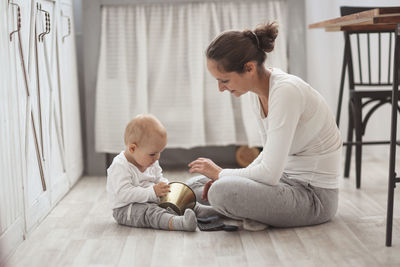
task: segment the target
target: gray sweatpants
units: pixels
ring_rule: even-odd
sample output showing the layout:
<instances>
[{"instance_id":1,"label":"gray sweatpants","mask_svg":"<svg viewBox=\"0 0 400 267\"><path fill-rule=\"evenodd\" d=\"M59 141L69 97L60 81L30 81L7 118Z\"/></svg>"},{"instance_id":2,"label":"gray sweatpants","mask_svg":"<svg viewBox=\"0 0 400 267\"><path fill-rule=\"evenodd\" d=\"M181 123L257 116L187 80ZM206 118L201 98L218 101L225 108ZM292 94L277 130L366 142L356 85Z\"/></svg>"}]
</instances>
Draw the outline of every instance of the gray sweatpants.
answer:
<instances>
[{"instance_id":1,"label":"gray sweatpants","mask_svg":"<svg viewBox=\"0 0 400 267\"><path fill-rule=\"evenodd\" d=\"M142 228L147 228L160 229L169 230L168 225L170 218L177 215L172 209L165 209L160 207L155 203L132 203L128 205L123 207L113 209L113 216L117 223L123 225Z\"/></svg>"},{"instance_id":2,"label":"gray sweatpants","mask_svg":"<svg viewBox=\"0 0 400 267\"><path fill-rule=\"evenodd\" d=\"M326 189L313 186L305 182L294 179L290 179L284 174L277 185L273 186L262 184L246 178L241 177L229 176L223 177L214 182L209 190L208 195L209 203L201 199L204 184L211 180L204 176L193 177L186 182L196 194L197 200L203 204L210 204L215 210L228 217L235 219L251 219L271 226L280 227L290 227L312 225L323 223L333 218L336 213L338 205L338 189Z\"/></svg>"}]
</instances>

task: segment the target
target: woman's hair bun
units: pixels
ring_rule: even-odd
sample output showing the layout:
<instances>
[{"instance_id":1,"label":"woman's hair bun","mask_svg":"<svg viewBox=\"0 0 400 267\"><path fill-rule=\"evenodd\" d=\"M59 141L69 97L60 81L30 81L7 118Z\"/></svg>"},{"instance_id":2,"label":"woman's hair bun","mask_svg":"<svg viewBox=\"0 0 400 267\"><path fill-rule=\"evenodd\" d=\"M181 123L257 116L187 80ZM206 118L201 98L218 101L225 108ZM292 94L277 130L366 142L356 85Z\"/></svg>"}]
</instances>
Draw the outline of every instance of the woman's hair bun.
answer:
<instances>
[{"instance_id":1,"label":"woman's hair bun","mask_svg":"<svg viewBox=\"0 0 400 267\"><path fill-rule=\"evenodd\" d=\"M257 36L259 40L259 46L263 51L268 53L272 51L273 51L274 47L275 40L278 34L278 26L275 22L271 22L257 27L254 31L254 32Z\"/></svg>"}]
</instances>

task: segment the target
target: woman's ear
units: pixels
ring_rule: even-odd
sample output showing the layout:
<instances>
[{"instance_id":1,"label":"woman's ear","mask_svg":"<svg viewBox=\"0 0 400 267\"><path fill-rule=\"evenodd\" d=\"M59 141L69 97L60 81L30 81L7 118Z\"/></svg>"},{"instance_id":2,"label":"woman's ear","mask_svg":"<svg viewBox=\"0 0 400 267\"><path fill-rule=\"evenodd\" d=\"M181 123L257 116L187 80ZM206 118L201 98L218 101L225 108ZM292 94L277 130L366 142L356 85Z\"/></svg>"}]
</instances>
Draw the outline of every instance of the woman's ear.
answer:
<instances>
[{"instance_id":1,"label":"woman's ear","mask_svg":"<svg viewBox=\"0 0 400 267\"><path fill-rule=\"evenodd\" d=\"M247 62L244 66L245 73L246 72L253 72L256 68L256 66L254 62L250 61L251 62Z\"/></svg>"}]
</instances>

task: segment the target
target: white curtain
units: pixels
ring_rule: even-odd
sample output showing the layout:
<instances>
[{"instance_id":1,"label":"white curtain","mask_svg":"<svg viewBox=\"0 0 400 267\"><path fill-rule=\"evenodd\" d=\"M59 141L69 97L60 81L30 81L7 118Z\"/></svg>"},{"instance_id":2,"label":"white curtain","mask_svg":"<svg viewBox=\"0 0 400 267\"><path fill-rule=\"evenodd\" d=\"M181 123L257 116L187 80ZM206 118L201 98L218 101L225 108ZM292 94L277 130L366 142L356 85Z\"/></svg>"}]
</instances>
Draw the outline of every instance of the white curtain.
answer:
<instances>
[{"instance_id":1,"label":"white curtain","mask_svg":"<svg viewBox=\"0 0 400 267\"><path fill-rule=\"evenodd\" d=\"M96 93L96 118L95 135L97 152L118 153L123 147L123 134L126 123L138 113L153 113L166 126L168 133L168 148L189 148L198 146L238 144L261 145L256 124L252 119L247 97L235 98L228 93L219 93L215 79L209 74L206 68L205 50L210 41L222 31L230 29L252 29L259 24L276 20L280 26L274 52L268 55L266 65L287 69L287 55L285 27L286 17L285 1L252 1L244 3L235 2L152 4L143 4L124 6L106 6L102 7L101 44Z\"/></svg>"}]
</instances>

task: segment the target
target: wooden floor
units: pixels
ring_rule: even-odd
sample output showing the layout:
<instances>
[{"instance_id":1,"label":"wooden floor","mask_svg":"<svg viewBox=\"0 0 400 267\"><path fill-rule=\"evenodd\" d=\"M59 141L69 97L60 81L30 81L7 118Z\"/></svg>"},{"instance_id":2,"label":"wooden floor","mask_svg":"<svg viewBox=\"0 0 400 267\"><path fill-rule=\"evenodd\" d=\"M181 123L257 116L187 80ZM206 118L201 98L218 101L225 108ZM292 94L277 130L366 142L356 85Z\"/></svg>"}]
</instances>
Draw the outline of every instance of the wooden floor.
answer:
<instances>
[{"instance_id":1,"label":"wooden floor","mask_svg":"<svg viewBox=\"0 0 400 267\"><path fill-rule=\"evenodd\" d=\"M393 246L389 248L385 247L385 227L387 192L387 161L372 159L363 163L362 190L356 190L353 171L350 179L341 179L339 211L331 222L319 226L284 229L271 228L260 232L250 232L242 230L237 232L202 232L198 230L194 233L175 232L147 229L137 229L117 225L113 220L107 201L105 189L106 177L84 177L60 203L18 249L5 266L53 266L230 266L396 266L400 266L400 191L395 192L395 209L393 235ZM171 180L184 181L191 176L184 170L179 171L166 171L165 176Z\"/></svg>"}]
</instances>

